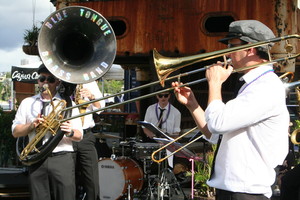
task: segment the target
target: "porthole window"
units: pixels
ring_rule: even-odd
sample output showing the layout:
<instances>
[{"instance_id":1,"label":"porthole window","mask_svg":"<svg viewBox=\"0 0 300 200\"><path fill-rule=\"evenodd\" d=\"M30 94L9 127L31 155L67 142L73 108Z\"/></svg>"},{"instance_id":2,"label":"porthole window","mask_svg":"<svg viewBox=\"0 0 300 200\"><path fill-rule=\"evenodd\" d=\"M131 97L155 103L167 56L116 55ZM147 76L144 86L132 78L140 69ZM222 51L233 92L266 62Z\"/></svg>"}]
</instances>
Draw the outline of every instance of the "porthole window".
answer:
<instances>
[{"instance_id":1,"label":"porthole window","mask_svg":"<svg viewBox=\"0 0 300 200\"><path fill-rule=\"evenodd\" d=\"M124 35L127 31L127 22L126 24L125 20L121 19L110 19L108 20L113 29L116 36L117 37L123 37Z\"/></svg>"},{"instance_id":2,"label":"porthole window","mask_svg":"<svg viewBox=\"0 0 300 200\"><path fill-rule=\"evenodd\" d=\"M214 14L209 14L205 16L202 24L202 28L205 33L211 35L219 34L221 33L228 32L229 26L230 23L236 20L234 18L232 15L228 15L220 14L212 13Z\"/></svg>"}]
</instances>

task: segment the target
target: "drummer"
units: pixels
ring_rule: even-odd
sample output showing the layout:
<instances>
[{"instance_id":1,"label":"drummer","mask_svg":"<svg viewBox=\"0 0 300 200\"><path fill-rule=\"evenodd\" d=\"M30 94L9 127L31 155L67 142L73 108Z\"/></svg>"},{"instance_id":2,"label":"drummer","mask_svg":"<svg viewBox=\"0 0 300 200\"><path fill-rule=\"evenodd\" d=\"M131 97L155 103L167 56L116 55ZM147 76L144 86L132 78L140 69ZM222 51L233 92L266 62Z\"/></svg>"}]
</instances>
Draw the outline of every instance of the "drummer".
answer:
<instances>
[{"instance_id":1,"label":"drummer","mask_svg":"<svg viewBox=\"0 0 300 200\"><path fill-rule=\"evenodd\" d=\"M181 114L178 109L175 108L169 101L171 96L171 92L163 92L156 95L156 97L158 102L149 106L146 111L145 118L144 116L144 121L150 122L151 123L155 125L164 132L171 137L175 138L178 137L181 130L180 128L181 118ZM152 138L155 137L159 137L161 136L157 136L147 128L143 127L144 132L148 138L153 141ZM173 159L169 160L169 166L173 168ZM160 91L164 89L164 88L160 86L154 91Z\"/></svg>"}]
</instances>

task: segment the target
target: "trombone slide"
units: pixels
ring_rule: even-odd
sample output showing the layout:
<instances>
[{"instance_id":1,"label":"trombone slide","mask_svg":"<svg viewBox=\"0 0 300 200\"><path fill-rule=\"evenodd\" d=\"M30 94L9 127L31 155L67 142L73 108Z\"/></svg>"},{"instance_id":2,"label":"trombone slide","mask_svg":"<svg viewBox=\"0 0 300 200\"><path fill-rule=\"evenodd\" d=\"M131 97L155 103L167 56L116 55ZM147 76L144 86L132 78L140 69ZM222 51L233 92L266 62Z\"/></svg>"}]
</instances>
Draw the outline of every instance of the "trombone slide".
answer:
<instances>
[{"instance_id":1,"label":"trombone slide","mask_svg":"<svg viewBox=\"0 0 300 200\"><path fill-rule=\"evenodd\" d=\"M170 152L172 153L164 157L157 160L155 157L156 154L165 149L172 144L176 142L180 139L189 134L198 128L196 127L195 127L193 128L172 141L165 145L160 148L152 153L151 157L154 162L159 163L160 163L172 156L186 147L193 143L199 139L203 137L203 135L200 136L194 139L188 143L182 146L178 149L176 151Z\"/></svg>"}]
</instances>

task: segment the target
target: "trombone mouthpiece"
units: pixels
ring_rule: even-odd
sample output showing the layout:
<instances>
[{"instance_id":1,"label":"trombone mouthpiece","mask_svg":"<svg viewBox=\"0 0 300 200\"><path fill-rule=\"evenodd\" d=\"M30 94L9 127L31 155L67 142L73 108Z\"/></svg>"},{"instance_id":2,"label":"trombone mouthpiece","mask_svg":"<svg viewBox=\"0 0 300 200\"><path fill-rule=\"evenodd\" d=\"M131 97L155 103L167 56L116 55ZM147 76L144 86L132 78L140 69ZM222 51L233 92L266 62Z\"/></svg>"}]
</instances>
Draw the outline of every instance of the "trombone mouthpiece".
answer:
<instances>
[{"instance_id":1,"label":"trombone mouthpiece","mask_svg":"<svg viewBox=\"0 0 300 200\"><path fill-rule=\"evenodd\" d=\"M40 88L40 92L46 91L49 87L48 84L45 84Z\"/></svg>"},{"instance_id":2,"label":"trombone mouthpiece","mask_svg":"<svg viewBox=\"0 0 300 200\"><path fill-rule=\"evenodd\" d=\"M232 63L232 62L231 58L230 58L226 60L227 64L231 65Z\"/></svg>"},{"instance_id":3,"label":"trombone mouthpiece","mask_svg":"<svg viewBox=\"0 0 300 200\"><path fill-rule=\"evenodd\" d=\"M43 87L45 90L49 88L48 84L44 84Z\"/></svg>"},{"instance_id":4,"label":"trombone mouthpiece","mask_svg":"<svg viewBox=\"0 0 300 200\"><path fill-rule=\"evenodd\" d=\"M231 58L226 59L224 62L221 63L225 66L230 65L232 65L232 61Z\"/></svg>"}]
</instances>

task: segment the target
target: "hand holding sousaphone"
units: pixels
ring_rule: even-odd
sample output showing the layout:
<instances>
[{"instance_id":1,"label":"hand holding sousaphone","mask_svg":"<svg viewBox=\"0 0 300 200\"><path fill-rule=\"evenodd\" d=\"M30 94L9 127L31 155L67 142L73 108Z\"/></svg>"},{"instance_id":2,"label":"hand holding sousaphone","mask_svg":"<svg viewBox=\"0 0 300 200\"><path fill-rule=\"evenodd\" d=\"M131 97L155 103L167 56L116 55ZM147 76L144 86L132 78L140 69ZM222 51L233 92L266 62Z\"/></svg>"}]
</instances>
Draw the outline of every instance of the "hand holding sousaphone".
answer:
<instances>
[{"instance_id":1,"label":"hand holding sousaphone","mask_svg":"<svg viewBox=\"0 0 300 200\"><path fill-rule=\"evenodd\" d=\"M48 70L59 79L69 83L80 84L88 83L98 79L104 75L111 67L115 58L116 52L116 40L113 29L104 17L95 11L89 8L78 6L69 6L56 11L47 18L41 28L38 39L38 45L40 57ZM24 138L17 139L17 153L24 165L31 165L36 163L48 156L60 141L63 136L62 130L52 128L59 127L61 123L70 120L70 116L60 117L61 113L65 113L76 107L68 107L67 111L63 105L61 110L57 112L55 107L53 107L54 112L47 116L47 123L37 130L36 136L24 147ZM42 140L44 135L50 131L53 137L40 147L36 147L37 143ZM77 116L73 118L76 118L81 116Z\"/></svg>"}]
</instances>

